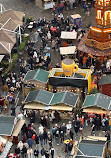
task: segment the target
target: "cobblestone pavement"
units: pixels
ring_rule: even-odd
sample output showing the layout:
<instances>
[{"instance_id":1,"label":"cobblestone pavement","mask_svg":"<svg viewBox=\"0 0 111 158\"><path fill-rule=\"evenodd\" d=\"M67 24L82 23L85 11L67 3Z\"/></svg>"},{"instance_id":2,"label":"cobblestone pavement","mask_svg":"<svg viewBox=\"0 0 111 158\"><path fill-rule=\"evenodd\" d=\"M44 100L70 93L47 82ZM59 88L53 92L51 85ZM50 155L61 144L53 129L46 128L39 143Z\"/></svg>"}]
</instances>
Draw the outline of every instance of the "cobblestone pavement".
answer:
<instances>
[{"instance_id":1,"label":"cobblestone pavement","mask_svg":"<svg viewBox=\"0 0 111 158\"><path fill-rule=\"evenodd\" d=\"M29 16L35 18L35 19L40 17L44 17L44 16L49 20L51 20L52 16L52 11L50 10L45 11L40 9L36 6L35 5L34 3L35 2L26 4L20 0L0 0L0 2L5 8L6 9L10 9L22 11L26 14L27 18ZM64 11L64 16L68 16L74 14L80 14L82 17L82 27L85 28L87 23L88 25L91 21L91 24L95 24L95 10L93 7L90 14L89 15L89 16L85 14L84 15L84 11L82 7L76 7L78 8L74 8L74 10ZM54 147L56 151L55 156L56 157L60 155L61 157L62 158L67 158L68 156L68 155L64 153L64 144L60 144L60 146L57 146L55 142L54 143ZM91 128L89 127L85 127L84 132L84 134L85 136L90 135L91 131ZM59 59L59 53L55 55L53 52L52 57L53 60L55 57ZM104 133L100 131L101 132L97 132L96 136L104 136ZM20 110L20 109L19 105L16 110L17 115L18 114ZM8 114L0 114L0 116L2 115L6 116L4 115L10 115L10 110ZM29 118L25 118L27 123L28 121L29 123ZM48 145L46 145L45 148L48 149ZM65 120L66 124L68 121L69 120ZM39 152L41 148L42 147L39 147ZM36 126L38 127L38 125L36 122ZM14 151L14 148L12 148L12 151ZM62 123L61 121L60 124Z\"/></svg>"},{"instance_id":2,"label":"cobblestone pavement","mask_svg":"<svg viewBox=\"0 0 111 158\"><path fill-rule=\"evenodd\" d=\"M26 14L27 17L30 16L34 18L44 17L45 16L49 21L52 17L52 11L50 10L43 10L37 7L34 2L30 3L27 4L20 0L0 0L0 3L4 5L3 6L6 8L4 9L12 9L22 11ZM86 25L87 23L88 25L91 21L91 24L95 24L95 10L93 7L90 14L89 15L89 16L85 14L84 15L84 11L82 7L76 7L78 8L74 8L73 10L64 11L64 16L67 16L75 14L80 14L82 17L82 25L83 29Z\"/></svg>"},{"instance_id":3,"label":"cobblestone pavement","mask_svg":"<svg viewBox=\"0 0 111 158\"><path fill-rule=\"evenodd\" d=\"M52 14L52 10L51 9L49 10L43 10L37 7L34 2L26 4L24 1L18 0L0 0L0 2L5 8L6 9L11 9L15 10L22 11L25 13L26 17L33 17L33 19L36 19L40 17L46 17L47 20L51 20L53 18ZM91 21L91 24L95 24L95 11L94 7L92 7L91 12L89 15L89 16L86 14L84 14L84 10L82 6L80 7L75 8L72 10L65 11L63 12L64 16L64 17L69 16L75 14L80 14L82 17L82 28L86 29L86 25L90 24ZM50 51L51 55L51 62L53 67L56 63L61 63L60 56L60 55L59 51L53 52L54 51ZM37 47L41 46L39 44L41 43L37 43Z\"/></svg>"},{"instance_id":4,"label":"cobblestone pavement","mask_svg":"<svg viewBox=\"0 0 111 158\"><path fill-rule=\"evenodd\" d=\"M65 145L64 143L60 143L58 147L54 138L53 142L53 146L55 150L55 154L54 158L58 158L56 157L61 156L61 158L66 158L70 157L67 155L69 154L64 152L65 150ZM83 133L84 133L84 137L90 136L91 134L91 127L90 125L87 127L85 127ZM105 133L101 131L96 131L96 136L101 136L99 137L105 136ZM67 124L69 120L61 120L58 124L58 125L62 125L63 121L64 122ZM11 111L9 110L10 111L6 114L0 114L0 116L10 116ZM20 107L18 106L16 110L16 116L18 115L20 111ZM48 143L44 145L44 148L48 151L49 151L49 147ZM24 120L25 119L27 124L29 123L30 119L31 118L25 118L24 116ZM51 129L54 124L50 123L50 129L48 129L46 130L51 132ZM79 138L80 134L79 133L77 138L75 138L75 132L74 134L74 142L75 140L79 140ZM36 130L38 134L38 130L37 130L39 126L39 125L36 121L35 126L36 124ZM15 146L13 145L10 152L14 152L15 150ZM41 150L41 145L39 143L38 149L40 153ZM20 132L19 137L19 141L20 141L22 136ZM35 142L33 145L33 151L35 148ZM41 154L39 154L39 157L41 158ZM34 158L34 156L32 157ZM20 158L22 158L21 156Z\"/></svg>"}]
</instances>

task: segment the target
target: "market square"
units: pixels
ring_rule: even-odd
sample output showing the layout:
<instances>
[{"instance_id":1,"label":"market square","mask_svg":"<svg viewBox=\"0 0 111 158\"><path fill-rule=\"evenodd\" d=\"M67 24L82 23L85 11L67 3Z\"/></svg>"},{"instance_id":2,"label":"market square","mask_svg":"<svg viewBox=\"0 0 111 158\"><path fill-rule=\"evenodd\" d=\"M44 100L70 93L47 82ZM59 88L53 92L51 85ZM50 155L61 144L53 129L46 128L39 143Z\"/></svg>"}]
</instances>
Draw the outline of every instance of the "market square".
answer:
<instances>
[{"instance_id":1,"label":"market square","mask_svg":"<svg viewBox=\"0 0 111 158\"><path fill-rule=\"evenodd\" d=\"M0 72L1 76L0 81L0 158L64 158L84 158L84 157L88 158L92 157L97 158L106 158L111 157L110 137L111 127L111 43L111 1L102 0L92 1L76 0L15 0L0 0Z\"/></svg>"}]
</instances>

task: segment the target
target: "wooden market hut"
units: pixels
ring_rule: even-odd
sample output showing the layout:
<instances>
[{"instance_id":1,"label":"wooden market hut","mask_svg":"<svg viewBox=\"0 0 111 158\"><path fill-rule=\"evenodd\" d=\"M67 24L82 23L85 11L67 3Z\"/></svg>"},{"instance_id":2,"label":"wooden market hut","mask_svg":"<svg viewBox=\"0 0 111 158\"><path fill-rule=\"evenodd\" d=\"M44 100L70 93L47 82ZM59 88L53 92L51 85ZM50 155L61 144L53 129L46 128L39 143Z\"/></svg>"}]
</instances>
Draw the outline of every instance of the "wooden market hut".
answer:
<instances>
[{"instance_id":1,"label":"wooden market hut","mask_svg":"<svg viewBox=\"0 0 111 158\"><path fill-rule=\"evenodd\" d=\"M99 88L102 93L103 94L107 95L111 97L111 74L103 74L100 79L99 82Z\"/></svg>"},{"instance_id":2,"label":"wooden market hut","mask_svg":"<svg viewBox=\"0 0 111 158\"><path fill-rule=\"evenodd\" d=\"M6 158L8 153L9 153L10 150L12 145L13 145L12 140L15 140L18 136L21 130L21 129L25 122L25 120L15 120L17 119L13 116L6 116L8 117L1 116L0 119L0 146L2 142L4 144L4 148L3 152L0 152L0 158Z\"/></svg>"},{"instance_id":3,"label":"wooden market hut","mask_svg":"<svg viewBox=\"0 0 111 158\"><path fill-rule=\"evenodd\" d=\"M30 109L39 110L37 109L42 110L50 110L67 111L71 111L76 107L78 99L78 95L77 94L66 91L67 92L54 93L44 90L40 89L42 90L34 91L29 92L29 93L26 98L24 102L25 106L24 104L24 109L27 109L32 110Z\"/></svg>"},{"instance_id":4,"label":"wooden market hut","mask_svg":"<svg viewBox=\"0 0 111 158\"><path fill-rule=\"evenodd\" d=\"M86 136L88 137L84 137L81 141L80 139L80 143L79 141L75 141L71 154L73 158L84 158L82 157L87 158L105 158L106 154L107 145L106 147L107 138L105 137L90 136Z\"/></svg>"},{"instance_id":5,"label":"wooden market hut","mask_svg":"<svg viewBox=\"0 0 111 158\"><path fill-rule=\"evenodd\" d=\"M74 58L74 56L76 53L76 46L70 46L68 47L60 47L60 52L61 58L62 60L62 56L70 56Z\"/></svg>"},{"instance_id":6,"label":"wooden market hut","mask_svg":"<svg viewBox=\"0 0 111 158\"><path fill-rule=\"evenodd\" d=\"M83 111L84 112L88 113L91 114L89 113L102 114L107 114L107 112L111 110L111 97L108 96L100 93L96 93L96 94L87 95L82 107Z\"/></svg>"},{"instance_id":7,"label":"wooden market hut","mask_svg":"<svg viewBox=\"0 0 111 158\"><path fill-rule=\"evenodd\" d=\"M77 36L77 32L76 31L70 32L66 31L62 31L61 33L61 37L60 37L62 41L61 45L62 43L62 46L66 47L69 46L66 44L70 44L69 45L72 44L74 45L74 40L76 40Z\"/></svg>"},{"instance_id":8,"label":"wooden market hut","mask_svg":"<svg viewBox=\"0 0 111 158\"><path fill-rule=\"evenodd\" d=\"M43 89L48 90L48 80L49 72L42 69L34 69L36 70L31 70L27 72L24 78L23 83L23 95L26 96L30 91L36 89L34 90L38 90Z\"/></svg>"}]
</instances>

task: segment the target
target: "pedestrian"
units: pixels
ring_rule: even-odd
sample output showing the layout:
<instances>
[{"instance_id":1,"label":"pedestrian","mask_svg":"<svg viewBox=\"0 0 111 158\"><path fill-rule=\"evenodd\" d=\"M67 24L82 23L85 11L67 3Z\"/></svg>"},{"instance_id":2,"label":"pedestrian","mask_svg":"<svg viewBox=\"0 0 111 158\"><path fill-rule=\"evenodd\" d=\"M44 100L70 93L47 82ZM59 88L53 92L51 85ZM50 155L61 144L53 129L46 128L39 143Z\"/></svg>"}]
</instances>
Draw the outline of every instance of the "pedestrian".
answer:
<instances>
[{"instance_id":1,"label":"pedestrian","mask_svg":"<svg viewBox=\"0 0 111 158\"><path fill-rule=\"evenodd\" d=\"M59 145L59 141L60 137L59 129L57 128L55 136L56 141L57 145Z\"/></svg>"},{"instance_id":2,"label":"pedestrian","mask_svg":"<svg viewBox=\"0 0 111 158\"><path fill-rule=\"evenodd\" d=\"M69 142L68 147L68 154L70 157L72 149L73 145Z\"/></svg>"},{"instance_id":3,"label":"pedestrian","mask_svg":"<svg viewBox=\"0 0 111 158\"><path fill-rule=\"evenodd\" d=\"M61 129L60 134L60 136L61 144L64 140L64 133Z\"/></svg>"},{"instance_id":4,"label":"pedestrian","mask_svg":"<svg viewBox=\"0 0 111 158\"><path fill-rule=\"evenodd\" d=\"M72 140L73 140L73 138L74 134L72 130L70 130L70 133L69 133Z\"/></svg>"},{"instance_id":5,"label":"pedestrian","mask_svg":"<svg viewBox=\"0 0 111 158\"><path fill-rule=\"evenodd\" d=\"M39 150L36 148L35 147L34 154L35 158L38 158L39 156Z\"/></svg>"},{"instance_id":6,"label":"pedestrian","mask_svg":"<svg viewBox=\"0 0 111 158\"><path fill-rule=\"evenodd\" d=\"M19 158L20 155L20 149L17 145L15 149L15 155L16 153Z\"/></svg>"},{"instance_id":7,"label":"pedestrian","mask_svg":"<svg viewBox=\"0 0 111 158\"><path fill-rule=\"evenodd\" d=\"M50 150L51 157L54 158L55 148L54 150L53 145Z\"/></svg>"},{"instance_id":8,"label":"pedestrian","mask_svg":"<svg viewBox=\"0 0 111 158\"><path fill-rule=\"evenodd\" d=\"M80 133L83 139L83 126L81 125L79 129L80 131Z\"/></svg>"},{"instance_id":9,"label":"pedestrian","mask_svg":"<svg viewBox=\"0 0 111 158\"><path fill-rule=\"evenodd\" d=\"M44 145L47 144L48 135L46 129L43 134L44 144Z\"/></svg>"},{"instance_id":10,"label":"pedestrian","mask_svg":"<svg viewBox=\"0 0 111 158\"><path fill-rule=\"evenodd\" d=\"M52 135L54 139L55 137L56 130L55 127L52 127Z\"/></svg>"},{"instance_id":11,"label":"pedestrian","mask_svg":"<svg viewBox=\"0 0 111 158\"><path fill-rule=\"evenodd\" d=\"M24 144L21 152L22 158L26 158L27 154L27 148L25 146Z\"/></svg>"},{"instance_id":12,"label":"pedestrian","mask_svg":"<svg viewBox=\"0 0 111 158\"><path fill-rule=\"evenodd\" d=\"M48 151L45 151L45 158L49 158L50 156Z\"/></svg>"},{"instance_id":13,"label":"pedestrian","mask_svg":"<svg viewBox=\"0 0 111 158\"><path fill-rule=\"evenodd\" d=\"M42 158L45 158L45 151L43 147L41 150L41 154Z\"/></svg>"},{"instance_id":14,"label":"pedestrian","mask_svg":"<svg viewBox=\"0 0 111 158\"><path fill-rule=\"evenodd\" d=\"M44 137L42 133L39 134L39 136L41 145L43 148L43 141Z\"/></svg>"},{"instance_id":15,"label":"pedestrian","mask_svg":"<svg viewBox=\"0 0 111 158\"><path fill-rule=\"evenodd\" d=\"M29 148L32 148L33 143L33 139L31 138L29 138L28 141Z\"/></svg>"},{"instance_id":16,"label":"pedestrian","mask_svg":"<svg viewBox=\"0 0 111 158\"><path fill-rule=\"evenodd\" d=\"M11 107L11 116L16 116L15 109L16 109L14 105Z\"/></svg>"},{"instance_id":17,"label":"pedestrian","mask_svg":"<svg viewBox=\"0 0 111 158\"><path fill-rule=\"evenodd\" d=\"M50 131L48 134L48 138L49 148L53 147L52 146L52 137Z\"/></svg>"},{"instance_id":18,"label":"pedestrian","mask_svg":"<svg viewBox=\"0 0 111 158\"><path fill-rule=\"evenodd\" d=\"M38 40L38 36L39 34L37 30L34 35L35 35L35 42L39 41Z\"/></svg>"},{"instance_id":19,"label":"pedestrian","mask_svg":"<svg viewBox=\"0 0 111 158\"><path fill-rule=\"evenodd\" d=\"M21 152L23 148L23 142L21 140L18 144L18 149L19 147Z\"/></svg>"},{"instance_id":20,"label":"pedestrian","mask_svg":"<svg viewBox=\"0 0 111 158\"><path fill-rule=\"evenodd\" d=\"M107 150L110 144L110 134L107 130L105 137L107 137Z\"/></svg>"},{"instance_id":21,"label":"pedestrian","mask_svg":"<svg viewBox=\"0 0 111 158\"><path fill-rule=\"evenodd\" d=\"M36 134L35 138L36 146L37 147L39 143L39 136Z\"/></svg>"},{"instance_id":22,"label":"pedestrian","mask_svg":"<svg viewBox=\"0 0 111 158\"><path fill-rule=\"evenodd\" d=\"M33 158L33 152L32 148L29 148L27 151L28 158Z\"/></svg>"}]
</instances>

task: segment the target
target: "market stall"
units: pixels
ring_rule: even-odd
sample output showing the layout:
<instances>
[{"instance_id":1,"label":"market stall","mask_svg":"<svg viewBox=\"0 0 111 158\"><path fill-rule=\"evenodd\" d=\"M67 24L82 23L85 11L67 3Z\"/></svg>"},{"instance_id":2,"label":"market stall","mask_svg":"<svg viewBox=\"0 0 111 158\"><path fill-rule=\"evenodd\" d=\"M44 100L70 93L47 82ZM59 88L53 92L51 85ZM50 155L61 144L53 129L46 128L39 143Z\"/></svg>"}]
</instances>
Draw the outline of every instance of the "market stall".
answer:
<instances>
[{"instance_id":1,"label":"market stall","mask_svg":"<svg viewBox=\"0 0 111 158\"><path fill-rule=\"evenodd\" d=\"M64 117L63 114L67 113L67 116L69 116L69 112L71 112L76 106L79 98L77 94L66 91L67 92L54 93L47 91L40 89L42 90L30 92L27 96L24 102L24 110L25 108L27 112L32 110L32 109L36 111L37 110L41 111L39 112L48 111L46 112L50 111L55 112L55 111L59 111L61 117ZM69 119L71 117L71 113L70 115Z\"/></svg>"},{"instance_id":2,"label":"market stall","mask_svg":"<svg viewBox=\"0 0 111 158\"><path fill-rule=\"evenodd\" d=\"M6 158L13 144L12 145L12 141L16 140L14 139L18 140L18 136L21 130L21 129L25 122L25 120L22 120L18 119L17 121L16 117L11 116L5 117L1 116L0 119L0 148L1 152L0 154L0 158Z\"/></svg>"},{"instance_id":3,"label":"market stall","mask_svg":"<svg viewBox=\"0 0 111 158\"><path fill-rule=\"evenodd\" d=\"M52 7L55 6L55 2L54 2L51 0L44 0L44 10L50 9L54 8Z\"/></svg>"},{"instance_id":4,"label":"market stall","mask_svg":"<svg viewBox=\"0 0 111 158\"><path fill-rule=\"evenodd\" d=\"M82 21L81 16L79 14L75 14L70 16L71 18L72 23L78 26L78 28L81 28L82 22L81 24Z\"/></svg>"},{"instance_id":5,"label":"market stall","mask_svg":"<svg viewBox=\"0 0 111 158\"><path fill-rule=\"evenodd\" d=\"M55 2L52 1L54 0L42 0L44 1L40 0L35 0L35 2L36 6L37 6L42 9L46 10L47 9L52 9L53 7L54 5L55 7Z\"/></svg>"},{"instance_id":6,"label":"market stall","mask_svg":"<svg viewBox=\"0 0 111 158\"><path fill-rule=\"evenodd\" d=\"M61 56L65 56L70 55L68 56L73 56L73 59L75 54L76 54L76 46L70 46L68 47L60 47L60 54Z\"/></svg>"},{"instance_id":7,"label":"market stall","mask_svg":"<svg viewBox=\"0 0 111 158\"><path fill-rule=\"evenodd\" d=\"M106 142L107 142L107 138L105 137L89 136L85 137L81 140L75 142L77 143L74 143L73 148L71 154L73 158L77 158L81 157L88 158L93 157L97 158L95 157L100 158L105 158L105 157L107 153L106 151L107 147Z\"/></svg>"},{"instance_id":8,"label":"market stall","mask_svg":"<svg viewBox=\"0 0 111 158\"><path fill-rule=\"evenodd\" d=\"M75 31L70 32L64 31L61 32L61 37L60 37L62 40L62 46L67 47L67 46L72 44L73 46L74 44L74 40L78 39L77 38L77 32Z\"/></svg>"},{"instance_id":9,"label":"market stall","mask_svg":"<svg viewBox=\"0 0 111 158\"><path fill-rule=\"evenodd\" d=\"M43 89L47 90L48 88L48 80L49 72L42 69L34 69L36 70L31 70L27 72L24 78L23 83L23 95L25 96L33 89L37 90L42 89Z\"/></svg>"},{"instance_id":10,"label":"market stall","mask_svg":"<svg viewBox=\"0 0 111 158\"><path fill-rule=\"evenodd\" d=\"M0 151L1 153L0 154L0 158L6 158L13 144L13 143L4 138L0 136L0 150L1 148L1 144L3 144L3 151Z\"/></svg>"},{"instance_id":11,"label":"market stall","mask_svg":"<svg viewBox=\"0 0 111 158\"><path fill-rule=\"evenodd\" d=\"M85 112L89 114L89 115L92 114L101 114L101 115L105 114L109 114L109 113L111 110L111 97L108 96L100 93L96 93L96 94L87 95L82 107L84 113Z\"/></svg>"}]
</instances>

